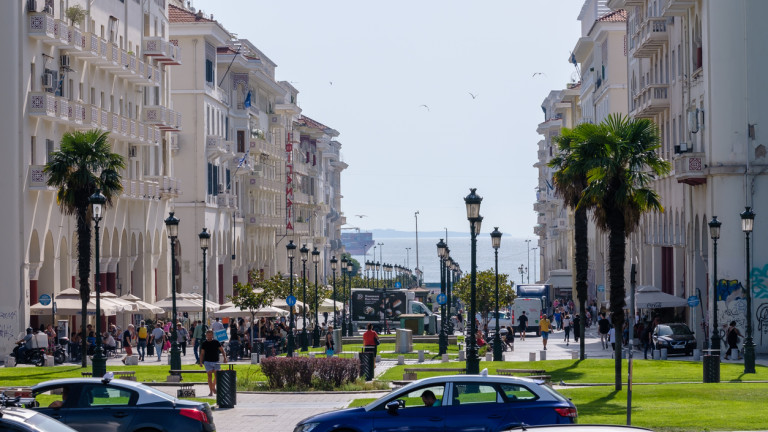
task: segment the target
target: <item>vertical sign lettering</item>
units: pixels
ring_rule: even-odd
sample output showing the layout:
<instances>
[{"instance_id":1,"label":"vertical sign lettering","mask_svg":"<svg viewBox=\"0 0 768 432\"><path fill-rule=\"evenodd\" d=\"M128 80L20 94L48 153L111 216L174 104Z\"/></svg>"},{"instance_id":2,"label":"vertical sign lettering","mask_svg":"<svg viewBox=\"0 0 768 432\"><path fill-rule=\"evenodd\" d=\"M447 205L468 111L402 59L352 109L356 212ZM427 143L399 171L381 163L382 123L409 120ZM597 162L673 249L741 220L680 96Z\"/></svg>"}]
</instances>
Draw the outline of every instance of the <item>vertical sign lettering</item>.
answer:
<instances>
[{"instance_id":1,"label":"vertical sign lettering","mask_svg":"<svg viewBox=\"0 0 768 432\"><path fill-rule=\"evenodd\" d=\"M286 230L287 234L293 234L294 227L293 226L293 208L292 210L294 196L293 191L293 160L292 156L293 154L292 150L291 133L287 133L285 147L286 155Z\"/></svg>"}]
</instances>

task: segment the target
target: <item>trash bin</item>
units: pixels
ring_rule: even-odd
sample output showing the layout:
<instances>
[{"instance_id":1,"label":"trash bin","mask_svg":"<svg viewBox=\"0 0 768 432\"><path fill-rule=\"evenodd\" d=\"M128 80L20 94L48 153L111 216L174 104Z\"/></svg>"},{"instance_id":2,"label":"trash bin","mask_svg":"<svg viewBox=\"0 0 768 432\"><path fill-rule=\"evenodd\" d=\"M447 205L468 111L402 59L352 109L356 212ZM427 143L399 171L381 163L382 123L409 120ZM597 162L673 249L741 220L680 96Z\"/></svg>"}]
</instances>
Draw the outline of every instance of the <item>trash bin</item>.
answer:
<instances>
[{"instance_id":1,"label":"trash bin","mask_svg":"<svg viewBox=\"0 0 768 432\"><path fill-rule=\"evenodd\" d=\"M236 372L233 364L228 364L228 370L219 370L217 373L216 382L217 398L216 398L218 406L222 408L233 408L236 403Z\"/></svg>"},{"instance_id":2,"label":"trash bin","mask_svg":"<svg viewBox=\"0 0 768 432\"><path fill-rule=\"evenodd\" d=\"M703 383L720 383L720 361L719 350L704 350L703 363Z\"/></svg>"},{"instance_id":3,"label":"trash bin","mask_svg":"<svg viewBox=\"0 0 768 432\"><path fill-rule=\"evenodd\" d=\"M374 379L375 361L375 352L372 350L365 350L361 352L359 357L360 361L360 373L361 377L364 377L366 381L370 381Z\"/></svg>"}]
</instances>

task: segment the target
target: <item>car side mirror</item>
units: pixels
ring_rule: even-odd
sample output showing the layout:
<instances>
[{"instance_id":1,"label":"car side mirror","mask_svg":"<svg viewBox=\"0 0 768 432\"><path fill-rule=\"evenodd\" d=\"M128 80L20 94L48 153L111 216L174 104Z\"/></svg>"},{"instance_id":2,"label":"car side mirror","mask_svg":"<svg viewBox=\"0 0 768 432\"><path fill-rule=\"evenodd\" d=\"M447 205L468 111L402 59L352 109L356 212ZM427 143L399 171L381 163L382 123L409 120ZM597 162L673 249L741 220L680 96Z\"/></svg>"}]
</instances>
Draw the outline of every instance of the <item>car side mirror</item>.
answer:
<instances>
[{"instance_id":1,"label":"car side mirror","mask_svg":"<svg viewBox=\"0 0 768 432\"><path fill-rule=\"evenodd\" d=\"M404 406L404 400L396 400L386 404L386 408L389 414L392 415L397 415L397 413L398 409L402 406Z\"/></svg>"}]
</instances>

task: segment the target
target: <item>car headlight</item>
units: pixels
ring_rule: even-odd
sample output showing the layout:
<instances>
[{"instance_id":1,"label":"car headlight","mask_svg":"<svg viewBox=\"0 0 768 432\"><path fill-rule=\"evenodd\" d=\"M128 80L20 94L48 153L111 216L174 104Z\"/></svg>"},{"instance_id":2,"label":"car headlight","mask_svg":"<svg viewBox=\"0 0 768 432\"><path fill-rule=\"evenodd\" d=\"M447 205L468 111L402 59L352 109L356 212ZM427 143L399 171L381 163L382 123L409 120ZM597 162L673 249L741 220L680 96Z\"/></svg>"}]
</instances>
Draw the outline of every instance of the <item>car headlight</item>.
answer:
<instances>
[{"instance_id":1,"label":"car headlight","mask_svg":"<svg viewBox=\"0 0 768 432\"><path fill-rule=\"evenodd\" d=\"M660 339L659 341L658 339L658 344L661 345L668 345L669 343L669 341Z\"/></svg>"},{"instance_id":2,"label":"car headlight","mask_svg":"<svg viewBox=\"0 0 768 432\"><path fill-rule=\"evenodd\" d=\"M315 422L313 423L305 423L297 426L294 430L294 432L309 432L314 430L320 423Z\"/></svg>"}]
</instances>

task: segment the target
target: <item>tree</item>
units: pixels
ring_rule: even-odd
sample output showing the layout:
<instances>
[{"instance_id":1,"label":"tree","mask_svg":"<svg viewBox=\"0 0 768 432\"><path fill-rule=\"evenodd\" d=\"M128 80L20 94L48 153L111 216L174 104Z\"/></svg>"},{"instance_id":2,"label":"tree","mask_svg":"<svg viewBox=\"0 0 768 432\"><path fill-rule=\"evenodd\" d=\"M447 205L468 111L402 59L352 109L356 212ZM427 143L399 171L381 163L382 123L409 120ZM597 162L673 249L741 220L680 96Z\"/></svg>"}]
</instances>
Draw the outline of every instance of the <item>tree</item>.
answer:
<instances>
[{"instance_id":1,"label":"tree","mask_svg":"<svg viewBox=\"0 0 768 432\"><path fill-rule=\"evenodd\" d=\"M624 276L626 237L636 229L643 213L651 211L664 211L659 194L649 186L654 178L668 174L670 170L670 163L662 159L655 151L659 148L660 138L657 126L650 119L631 119L618 114L612 114L596 129L594 139L602 144L594 156L594 165L588 170L587 185L580 203L593 209L593 217L598 227L609 233L609 268L610 304L616 337L615 362L615 390L622 390L621 366L622 329L624 321L625 291L625 280Z\"/></svg>"},{"instance_id":2,"label":"tree","mask_svg":"<svg viewBox=\"0 0 768 432\"><path fill-rule=\"evenodd\" d=\"M481 272L477 272L476 287L476 309L483 319L483 323L486 325L490 312L495 311L495 287L496 285L495 272L492 268ZM508 275L499 273L499 309L509 307L514 300L515 296L513 288ZM453 292L465 305L469 305L470 301L471 283L469 274L465 274L453 287ZM474 317L468 317L468 319L474 319Z\"/></svg>"},{"instance_id":3,"label":"tree","mask_svg":"<svg viewBox=\"0 0 768 432\"><path fill-rule=\"evenodd\" d=\"M312 321L314 314L315 297L314 280L307 275L306 284L306 303L305 307L307 310L308 320ZM274 298L279 298L284 299L288 297L290 293L290 288L289 279L285 276L279 274L273 277L279 279L281 283L277 290ZM328 286L318 283L318 292L317 301L318 305L325 299L330 298L332 291L332 286ZM303 279L299 277L294 279L294 295L299 301L303 301ZM340 281L337 275L337 299L340 299ZM301 310L296 315L301 316Z\"/></svg>"},{"instance_id":4,"label":"tree","mask_svg":"<svg viewBox=\"0 0 768 432\"><path fill-rule=\"evenodd\" d=\"M111 146L108 141L108 133L97 130L67 132L62 137L60 150L52 152L44 170L48 176L47 185L57 188L57 202L63 214L76 216L79 285L82 304L82 352L87 353L87 338L86 329L87 305L90 298L90 286L89 282L91 257L91 218L89 197L99 189L107 199L106 206L111 206L114 200L122 191L120 170L124 168L124 159L121 155L111 152ZM87 359L83 354L82 367L87 367Z\"/></svg>"},{"instance_id":5,"label":"tree","mask_svg":"<svg viewBox=\"0 0 768 432\"><path fill-rule=\"evenodd\" d=\"M576 288L580 316L578 332L580 340L580 359L585 359L585 341L584 337L587 295L588 251L588 205L582 201L583 193L587 186L587 176L595 161L595 155L599 150L601 144L600 140L603 136L599 131L599 126L587 123L583 123L572 129L564 128L555 140L558 148L558 154L549 162L549 167L554 168L553 181L556 193L563 198L564 204L574 210L574 236L575 252Z\"/></svg>"},{"instance_id":6,"label":"tree","mask_svg":"<svg viewBox=\"0 0 768 432\"><path fill-rule=\"evenodd\" d=\"M270 306L286 284L282 275L278 274L268 279L265 278L262 273L256 270L250 270L247 284L236 283L234 287L237 294L232 296L228 296L234 305L242 310L248 310L251 314L251 341L254 341L253 333L256 326L256 315L259 309Z\"/></svg>"}]
</instances>

